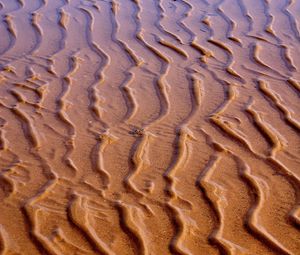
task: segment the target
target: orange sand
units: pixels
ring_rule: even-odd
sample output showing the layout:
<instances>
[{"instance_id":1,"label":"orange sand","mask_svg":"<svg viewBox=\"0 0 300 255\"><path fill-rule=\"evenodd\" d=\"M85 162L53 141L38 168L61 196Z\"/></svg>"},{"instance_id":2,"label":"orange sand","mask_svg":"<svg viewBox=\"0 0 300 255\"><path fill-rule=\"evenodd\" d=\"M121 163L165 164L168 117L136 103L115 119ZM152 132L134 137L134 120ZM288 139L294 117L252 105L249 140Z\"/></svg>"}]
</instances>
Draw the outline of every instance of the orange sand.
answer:
<instances>
[{"instance_id":1,"label":"orange sand","mask_svg":"<svg viewBox=\"0 0 300 255\"><path fill-rule=\"evenodd\" d=\"M237 255L300 254L300 100L300 1L295 0L31 0L0 0L1 21L0 26L0 200L0 255L31 255L40 254L63 255L101 254L110 255L205 255L224 254Z\"/></svg>"}]
</instances>

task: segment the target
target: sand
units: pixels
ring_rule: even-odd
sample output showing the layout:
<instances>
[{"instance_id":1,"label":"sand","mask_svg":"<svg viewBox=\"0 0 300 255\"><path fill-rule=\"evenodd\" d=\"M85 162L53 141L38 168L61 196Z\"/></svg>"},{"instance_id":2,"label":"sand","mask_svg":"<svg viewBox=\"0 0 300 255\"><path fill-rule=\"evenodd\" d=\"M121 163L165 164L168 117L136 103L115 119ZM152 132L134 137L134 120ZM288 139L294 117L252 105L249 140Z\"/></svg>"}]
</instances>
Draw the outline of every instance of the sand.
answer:
<instances>
[{"instance_id":1,"label":"sand","mask_svg":"<svg viewBox=\"0 0 300 255\"><path fill-rule=\"evenodd\" d=\"M0 254L9 255L63 254L148 255L203 255L226 254L239 255L300 254L300 71L300 1L296 0L30 0L0 0L0 53Z\"/></svg>"}]
</instances>

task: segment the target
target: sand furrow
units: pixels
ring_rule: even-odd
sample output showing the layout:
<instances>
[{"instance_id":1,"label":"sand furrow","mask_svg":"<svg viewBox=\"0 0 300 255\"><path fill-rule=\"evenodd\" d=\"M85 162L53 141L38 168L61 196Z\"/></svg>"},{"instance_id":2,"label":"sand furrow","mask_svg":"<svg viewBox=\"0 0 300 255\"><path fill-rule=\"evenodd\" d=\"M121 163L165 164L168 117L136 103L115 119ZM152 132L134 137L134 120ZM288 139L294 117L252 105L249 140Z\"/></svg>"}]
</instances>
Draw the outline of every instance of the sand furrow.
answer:
<instances>
[{"instance_id":1,"label":"sand furrow","mask_svg":"<svg viewBox=\"0 0 300 255\"><path fill-rule=\"evenodd\" d=\"M258 88L270 101L283 115L283 118L287 123L289 125L296 130L299 131L300 127L300 126L299 122L292 117L291 112L281 101L280 96L275 94L269 87L267 83L261 80L262 81L258 81Z\"/></svg>"},{"instance_id":2,"label":"sand furrow","mask_svg":"<svg viewBox=\"0 0 300 255\"><path fill-rule=\"evenodd\" d=\"M27 59L29 57L34 53L34 51L38 49L41 43L42 33L40 26L38 25L39 15L38 11L43 7L43 1L33 9L27 9L27 7L23 1L18 1L20 7L9 14L5 19L5 24L7 25L7 29L11 35L14 39L11 41L10 46L7 50L6 55L10 55L10 51L14 51L14 50L18 51L18 42L21 40L16 40L18 35L20 37L26 36L23 32L22 26L27 26L27 21L29 26L25 29L30 29L33 33L29 32L27 35L28 43L31 40L30 35L32 35L35 37L34 41L33 46L29 45L23 45L28 48L26 52L22 52L21 58ZM5 65L10 66L17 60L13 56L11 57L9 56L7 57L9 60L5 62ZM25 17L25 14L29 16L28 20L20 20L12 17ZM23 15L17 15L20 11Z\"/></svg>"},{"instance_id":3,"label":"sand furrow","mask_svg":"<svg viewBox=\"0 0 300 255\"><path fill-rule=\"evenodd\" d=\"M276 75L278 75L280 77L285 78L285 75L278 71L273 69L272 67L262 61L259 56L260 52L262 48L261 47L258 43L252 43L250 47L250 58L258 65L268 70L269 70Z\"/></svg>"},{"instance_id":4,"label":"sand furrow","mask_svg":"<svg viewBox=\"0 0 300 255\"><path fill-rule=\"evenodd\" d=\"M13 48L16 42L17 33L13 23L13 16L9 13L17 11L23 7L23 5L19 3L21 2L15 1L18 3L15 9L13 9L8 12L1 13L3 17L3 21L8 32L9 33L10 41L8 45L1 53L1 57L5 55L6 52Z\"/></svg>"},{"instance_id":5,"label":"sand furrow","mask_svg":"<svg viewBox=\"0 0 300 255\"><path fill-rule=\"evenodd\" d=\"M272 235L265 230L264 227L259 224L259 214L261 209L263 205L266 201L266 198L263 191L263 187L266 185L263 180L259 179L251 174L251 171L248 165L238 157L236 156L240 166L241 170L241 175L245 180L254 192L254 202L253 206L249 210L246 223L249 228L253 233L255 235L263 240L269 244L275 249L282 254L293 254L287 249L281 245L279 241L275 239Z\"/></svg>"},{"instance_id":6,"label":"sand furrow","mask_svg":"<svg viewBox=\"0 0 300 255\"><path fill-rule=\"evenodd\" d=\"M209 238L211 242L217 246L221 254L234 254L235 247L229 242L222 237L222 234L224 226L224 213L223 208L226 202L223 195L223 188L216 183L214 181L210 180L221 158L217 153L216 155L212 155L207 165L201 172L197 181L197 185L201 191L202 191L216 218L216 223L215 228L211 234Z\"/></svg>"},{"instance_id":7,"label":"sand furrow","mask_svg":"<svg viewBox=\"0 0 300 255\"><path fill-rule=\"evenodd\" d=\"M174 156L172 161L164 174L166 181L166 192L169 197L166 207L170 210L176 231L170 243L169 248L172 253L177 254L193 254L184 244L184 240L188 239L190 234L188 230L191 224L188 219L190 218L185 215L185 207L192 209L193 205L191 201L181 195L182 191L177 187L180 180L178 177L178 172L187 169L187 164L191 157L192 152L191 141L197 141L189 127L199 112L201 104L201 97L203 96L201 80L194 74L187 74L187 78L189 83L189 88L191 105L191 109L189 113L178 126L177 131L177 136L175 141ZM177 203L182 204L178 207Z\"/></svg>"},{"instance_id":8,"label":"sand furrow","mask_svg":"<svg viewBox=\"0 0 300 255\"><path fill-rule=\"evenodd\" d=\"M285 6L282 10L288 17L290 24L291 27L294 33L294 36L298 39L296 40L300 40L300 35L298 23L297 19L294 17L292 13L289 9L289 8L294 2L293 0L289 0L287 1Z\"/></svg>"},{"instance_id":9,"label":"sand furrow","mask_svg":"<svg viewBox=\"0 0 300 255\"><path fill-rule=\"evenodd\" d=\"M167 58L155 48L148 44L143 37L142 32L141 30L137 35L137 39L141 41L144 46L156 56L159 60L161 64L161 66L160 75L154 80L156 90L158 94L160 105L160 111L159 115L156 119L155 122L160 121L163 117L167 115L169 110L169 102L167 90L167 84L166 77L168 73L169 69L170 60Z\"/></svg>"},{"instance_id":10,"label":"sand furrow","mask_svg":"<svg viewBox=\"0 0 300 255\"><path fill-rule=\"evenodd\" d=\"M69 58L69 62L70 68L67 74L63 77L62 78L62 89L61 94L57 100L57 107L58 105L57 114L58 118L67 126L68 130L68 134L69 136L65 143L67 148L67 152L64 156L65 163L75 171L77 171L77 169L70 157L71 154L74 149L74 139L76 135L75 127L74 125L69 118L66 112L66 108L68 104L66 97L68 96L68 92L70 91L71 82L71 78L69 77L73 74L72 73L76 71L78 63L78 59L75 54Z\"/></svg>"},{"instance_id":11,"label":"sand furrow","mask_svg":"<svg viewBox=\"0 0 300 255\"><path fill-rule=\"evenodd\" d=\"M133 93L132 88L128 85L134 80L135 76L132 70L134 68L140 66L143 62L127 45L126 43L125 43L117 37L118 31L120 26L117 20L116 16L118 12L119 7L117 3L113 1L112 0L111 7L111 17L114 29L113 30L113 39L127 55L131 62L131 65L124 72L125 76L124 80L120 86L120 88L123 94L123 96L126 102L127 107L127 111L123 119L123 123L128 121L133 117L137 110L137 103Z\"/></svg>"},{"instance_id":12,"label":"sand furrow","mask_svg":"<svg viewBox=\"0 0 300 255\"><path fill-rule=\"evenodd\" d=\"M36 42L30 53L30 55L34 55L38 50L39 46L40 47L43 34L41 26L39 24L40 18L41 20L41 15L39 12L44 6L45 8L45 2L43 1L41 1L41 5L36 9L32 12L31 12L29 20L30 20L32 26L35 31L36 35Z\"/></svg>"},{"instance_id":13,"label":"sand furrow","mask_svg":"<svg viewBox=\"0 0 300 255\"><path fill-rule=\"evenodd\" d=\"M149 254L147 245L145 239L147 238L143 232L143 229L142 232L136 222L137 219L132 217L138 217L138 215L133 215L133 210L139 210L134 208L127 205L126 205L121 202L116 202L116 207L119 213L120 217L120 224L124 232L126 232L134 244L135 246L135 253L133 254L138 254L145 255Z\"/></svg>"},{"instance_id":14,"label":"sand furrow","mask_svg":"<svg viewBox=\"0 0 300 255\"><path fill-rule=\"evenodd\" d=\"M89 22L89 29L87 29L87 39L89 46L94 53L99 57L100 61L99 66L97 70L94 75L94 81L88 90L90 99L91 101L89 107L91 109L93 117L104 127L102 128L108 128L108 124L103 120L102 116L102 112L103 110L100 105L101 100L101 96L99 95L99 91L98 86L103 84L105 81L105 70L107 66L108 66L110 62L110 58L109 57L98 45L93 39L92 36L93 27L94 25L93 16L90 11L84 8L81 8L81 10L87 13L89 19L88 24Z\"/></svg>"},{"instance_id":15,"label":"sand furrow","mask_svg":"<svg viewBox=\"0 0 300 255\"><path fill-rule=\"evenodd\" d=\"M190 42L192 39L194 34L192 30L183 23L184 19L188 18L193 9L193 7L189 2L182 0L180 1L180 3L186 7L184 12L177 23L189 36L188 42Z\"/></svg>"},{"instance_id":16,"label":"sand furrow","mask_svg":"<svg viewBox=\"0 0 300 255\"><path fill-rule=\"evenodd\" d=\"M247 19L248 23L248 31L246 31L247 36L252 30L253 32L253 18L250 14L245 3L244 4L244 0L237 0L237 3L241 10L241 12L246 19Z\"/></svg>"},{"instance_id":17,"label":"sand furrow","mask_svg":"<svg viewBox=\"0 0 300 255\"><path fill-rule=\"evenodd\" d=\"M133 144L132 151L131 161L132 163L132 171L128 173L128 174L124 180L124 182L127 188L138 196L144 196L144 192L139 189L134 182L135 177L143 170L144 165L150 164L148 157L149 147L150 140L153 135L147 132L142 132L141 137L137 139L136 143Z\"/></svg>"},{"instance_id":18,"label":"sand furrow","mask_svg":"<svg viewBox=\"0 0 300 255\"><path fill-rule=\"evenodd\" d=\"M103 155L107 146L115 141L116 139L118 139L107 132L97 136L98 141L94 148L93 149L91 155L92 164L95 168L98 173L100 173L102 180L103 189L108 189L110 184L111 175L110 174L105 168Z\"/></svg>"},{"instance_id":19,"label":"sand furrow","mask_svg":"<svg viewBox=\"0 0 300 255\"><path fill-rule=\"evenodd\" d=\"M90 224L89 221L88 216L87 199L81 195L74 192L72 200L68 209L68 212L69 218L84 234L100 254L107 255L111 255L115 254L105 242L99 238L94 229Z\"/></svg>"},{"instance_id":20,"label":"sand furrow","mask_svg":"<svg viewBox=\"0 0 300 255\"><path fill-rule=\"evenodd\" d=\"M9 32L10 42L6 49L3 50L3 52L1 52L1 56L5 54L7 52L12 48L13 48L16 41L17 34L16 33L15 29L13 25L12 19L14 18L8 14L7 14L3 17L3 21L6 26L7 31Z\"/></svg>"},{"instance_id":21,"label":"sand furrow","mask_svg":"<svg viewBox=\"0 0 300 255\"><path fill-rule=\"evenodd\" d=\"M157 2L158 16L159 18L157 22L156 21L156 25L159 29L161 31L165 34L167 35L176 41L181 44L183 43L181 38L177 35L176 34L169 31L162 25L162 22L165 16L165 10L162 5L162 0L158 0Z\"/></svg>"},{"instance_id":22,"label":"sand furrow","mask_svg":"<svg viewBox=\"0 0 300 255\"><path fill-rule=\"evenodd\" d=\"M177 144L177 151L178 157L172 162L174 162L167 170L164 176L166 178L167 184L166 190L170 197L170 199L167 204L172 214L173 221L176 227L176 232L170 243L169 247L171 252L175 254L191 254L188 250L182 243L182 239L186 237L184 232L186 222L183 221L183 217L181 212L182 208L173 205L174 200L178 200L191 206L191 203L187 199L180 197L176 190L176 184L178 181L176 177L176 172L180 169L186 169L185 166L189 156L188 139L191 137L188 137L188 131L181 130L179 136Z\"/></svg>"},{"instance_id":23,"label":"sand furrow","mask_svg":"<svg viewBox=\"0 0 300 255\"><path fill-rule=\"evenodd\" d=\"M249 103L246 108L246 112L250 114L253 119L254 123L254 125L258 128L261 133L270 144L271 148L268 156L275 157L275 154L279 151L283 149L284 149L286 143L287 143L278 133L278 132L271 128L268 124L263 121L261 115L257 111L253 109L253 98L249 99Z\"/></svg>"},{"instance_id":24,"label":"sand furrow","mask_svg":"<svg viewBox=\"0 0 300 255\"><path fill-rule=\"evenodd\" d=\"M276 8L274 8L273 3L272 3L268 1L264 1L264 5L266 11L270 17L269 24L266 24L266 28L265 29L267 32L271 32L275 39L276 39L277 45L281 52L281 56L283 61L286 66L287 69L292 72L295 72L297 69L291 57L290 52L291 48L289 43L285 44L284 42L285 38L281 35L282 32L280 31L281 27L280 26L277 30L277 26L278 22L274 22L276 21L276 19L282 18L277 14L275 14ZM272 15L271 12L275 12ZM274 25L271 25L273 21ZM278 32L275 31L278 30Z\"/></svg>"},{"instance_id":25,"label":"sand furrow","mask_svg":"<svg viewBox=\"0 0 300 255\"><path fill-rule=\"evenodd\" d=\"M237 37L233 35L233 33L236 28L237 24L229 17L226 14L222 9L222 5L224 2L225 1L220 1L218 5L216 7L216 11L224 20L228 25L228 29L227 30L226 35L229 40L231 40L241 46L242 46L242 44L241 40Z\"/></svg>"},{"instance_id":26,"label":"sand furrow","mask_svg":"<svg viewBox=\"0 0 300 255\"><path fill-rule=\"evenodd\" d=\"M300 91L300 86L299 82L293 79L288 79L287 82L293 89L295 89L297 94L299 95Z\"/></svg>"}]
</instances>

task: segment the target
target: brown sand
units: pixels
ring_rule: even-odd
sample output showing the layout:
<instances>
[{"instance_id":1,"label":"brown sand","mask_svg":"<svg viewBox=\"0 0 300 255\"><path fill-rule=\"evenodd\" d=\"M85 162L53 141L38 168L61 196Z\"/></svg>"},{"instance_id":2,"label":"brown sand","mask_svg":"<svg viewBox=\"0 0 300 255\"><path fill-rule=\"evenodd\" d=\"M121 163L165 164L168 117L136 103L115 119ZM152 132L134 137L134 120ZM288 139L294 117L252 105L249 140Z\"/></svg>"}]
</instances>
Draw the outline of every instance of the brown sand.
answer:
<instances>
[{"instance_id":1,"label":"brown sand","mask_svg":"<svg viewBox=\"0 0 300 255\"><path fill-rule=\"evenodd\" d=\"M0 49L1 70L0 77L0 188L0 253L4 255L67 254L114 254L118 255L141 254L149 255L184 254L206 255L215 254L296 254L300 254L300 132L300 0L54 0L1 0Z\"/></svg>"}]
</instances>

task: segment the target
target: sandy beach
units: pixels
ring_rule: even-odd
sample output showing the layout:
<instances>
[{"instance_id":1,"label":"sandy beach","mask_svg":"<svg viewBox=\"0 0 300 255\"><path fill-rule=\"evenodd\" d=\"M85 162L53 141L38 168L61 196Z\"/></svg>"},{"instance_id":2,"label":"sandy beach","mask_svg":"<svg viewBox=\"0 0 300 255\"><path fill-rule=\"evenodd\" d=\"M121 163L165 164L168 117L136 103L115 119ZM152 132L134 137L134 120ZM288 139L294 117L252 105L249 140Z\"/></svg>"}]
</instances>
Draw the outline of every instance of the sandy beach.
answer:
<instances>
[{"instance_id":1,"label":"sandy beach","mask_svg":"<svg viewBox=\"0 0 300 255\"><path fill-rule=\"evenodd\" d=\"M170 255L300 255L300 15L300 0L0 0L0 255L7 255Z\"/></svg>"}]
</instances>

